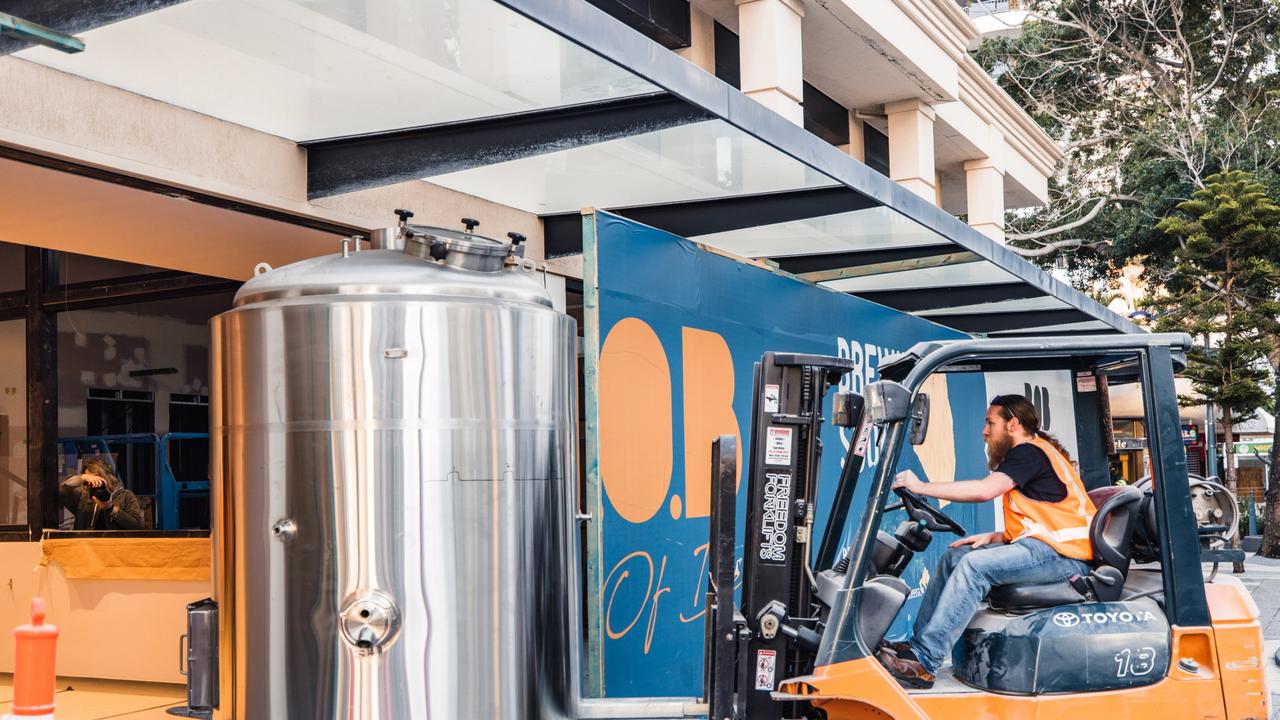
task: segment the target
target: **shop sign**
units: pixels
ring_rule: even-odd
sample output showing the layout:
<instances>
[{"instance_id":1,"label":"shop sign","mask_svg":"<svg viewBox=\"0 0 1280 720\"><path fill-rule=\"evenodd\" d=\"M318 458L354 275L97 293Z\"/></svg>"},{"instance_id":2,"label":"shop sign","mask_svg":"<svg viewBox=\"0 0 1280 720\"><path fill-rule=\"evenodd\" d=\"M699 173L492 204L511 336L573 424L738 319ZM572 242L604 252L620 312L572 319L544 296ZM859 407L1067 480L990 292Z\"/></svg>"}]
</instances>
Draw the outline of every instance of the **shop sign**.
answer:
<instances>
[{"instance_id":1,"label":"shop sign","mask_svg":"<svg viewBox=\"0 0 1280 720\"><path fill-rule=\"evenodd\" d=\"M1193 445L1198 444L1199 440L1198 431L1198 427L1193 424L1183 424L1181 427L1182 433L1182 437L1184 445Z\"/></svg>"},{"instance_id":2,"label":"shop sign","mask_svg":"<svg viewBox=\"0 0 1280 720\"><path fill-rule=\"evenodd\" d=\"M1269 457L1273 446L1273 440L1262 440L1238 442L1233 444L1233 452L1237 455L1253 456L1255 453L1264 457Z\"/></svg>"}]
</instances>

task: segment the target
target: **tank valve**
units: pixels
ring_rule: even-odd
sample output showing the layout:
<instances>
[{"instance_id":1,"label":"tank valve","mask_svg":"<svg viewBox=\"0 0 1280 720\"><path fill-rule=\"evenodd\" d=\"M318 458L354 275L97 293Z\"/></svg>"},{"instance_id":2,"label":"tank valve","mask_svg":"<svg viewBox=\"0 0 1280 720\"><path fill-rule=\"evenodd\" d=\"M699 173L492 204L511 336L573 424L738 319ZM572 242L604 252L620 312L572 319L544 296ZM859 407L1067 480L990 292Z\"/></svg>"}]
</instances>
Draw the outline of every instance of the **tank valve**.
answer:
<instances>
[{"instance_id":1,"label":"tank valve","mask_svg":"<svg viewBox=\"0 0 1280 720\"><path fill-rule=\"evenodd\" d=\"M390 598L379 592L370 592L351 599L340 613L340 621L344 639L362 655L368 655L378 651L393 640L399 626L398 610Z\"/></svg>"},{"instance_id":2,"label":"tank valve","mask_svg":"<svg viewBox=\"0 0 1280 720\"><path fill-rule=\"evenodd\" d=\"M466 228L467 233L474 233L475 228L481 223L477 220L472 218L465 217L460 219L462 223Z\"/></svg>"},{"instance_id":3,"label":"tank valve","mask_svg":"<svg viewBox=\"0 0 1280 720\"><path fill-rule=\"evenodd\" d=\"M296 534L297 528L293 520L287 519L282 519L275 522L271 527L271 533L273 537L279 540L284 541L292 540Z\"/></svg>"}]
</instances>

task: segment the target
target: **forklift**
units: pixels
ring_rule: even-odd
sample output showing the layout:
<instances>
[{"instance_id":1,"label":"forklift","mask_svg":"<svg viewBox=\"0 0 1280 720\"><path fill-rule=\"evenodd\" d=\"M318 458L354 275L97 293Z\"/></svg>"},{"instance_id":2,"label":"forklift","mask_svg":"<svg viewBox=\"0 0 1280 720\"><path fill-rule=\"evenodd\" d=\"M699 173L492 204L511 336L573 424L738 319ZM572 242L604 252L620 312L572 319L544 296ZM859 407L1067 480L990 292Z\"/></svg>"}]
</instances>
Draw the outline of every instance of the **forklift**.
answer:
<instances>
[{"instance_id":1,"label":"forklift","mask_svg":"<svg viewBox=\"0 0 1280 720\"><path fill-rule=\"evenodd\" d=\"M755 368L740 601L734 600L736 447L730 435L713 443L704 687L710 720L1001 718L1268 718L1270 709L1258 608L1237 578L1216 575L1217 563L1243 561L1243 552L1219 547L1222 527L1196 522L1182 441L1174 376L1184 365L1191 338L1183 334L1132 334L1073 338L983 339L921 343L880 363L880 378L861 393L834 393L831 419L853 433L830 507L815 508L825 395L851 367L841 358L767 352ZM1097 511L1089 529L1094 555L1089 574L1050 584L994 587L966 628L932 689L904 690L876 659L876 652L911 594L901 576L913 558L942 535L966 536L966 529L927 499L891 486L904 446L924 443L930 425L926 380L938 373L1025 372L1058 369L1104 377L1110 385L1140 382L1151 446L1151 481L1141 486L1115 485L1090 491ZM848 547L839 543L859 482L868 483L867 501ZM879 462L867 478L859 478L874 427L879 433ZM815 543L812 533L817 512L827 515L823 538ZM1202 563L1215 563L1207 579Z\"/></svg>"}]
</instances>

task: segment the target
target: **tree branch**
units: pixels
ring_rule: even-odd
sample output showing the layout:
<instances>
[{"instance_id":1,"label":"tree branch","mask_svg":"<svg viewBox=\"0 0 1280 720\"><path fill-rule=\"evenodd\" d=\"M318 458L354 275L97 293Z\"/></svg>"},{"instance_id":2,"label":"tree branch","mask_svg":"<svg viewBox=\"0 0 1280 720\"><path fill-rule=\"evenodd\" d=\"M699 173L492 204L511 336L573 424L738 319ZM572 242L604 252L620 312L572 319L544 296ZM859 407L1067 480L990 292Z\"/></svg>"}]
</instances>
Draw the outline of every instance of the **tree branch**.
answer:
<instances>
[{"instance_id":1,"label":"tree branch","mask_svg":"<svg viewBox=\"0 0 1280 720\"><path fill-rule=\"evenodd\" d=\"M1083 216L1073 221L1054 227L1027 233L1011 233L1006 235L1006 240L1034 241L1044 237L1055 235L1081 227L1094 219L1109 202L1140 202L1140 198L1132 195L1116 194L1110 194L1099 198L1092 208Z\"/></svg>"},{"instance_id":2,"label":"tree branch","mask_svg":"<svg viewBox=\"0 0 1280 720\"><path fill-rule=\"evenodd\" d=\"M1025 248L1009 245L1008 248L1020 256L1029 258L1042 257L1063 250L1088 246L1092 247L1104 244L1103 242L1092 242L1079 239L1070 239L1041 244L1038 248Z\"/></svg>"}]
</instances>

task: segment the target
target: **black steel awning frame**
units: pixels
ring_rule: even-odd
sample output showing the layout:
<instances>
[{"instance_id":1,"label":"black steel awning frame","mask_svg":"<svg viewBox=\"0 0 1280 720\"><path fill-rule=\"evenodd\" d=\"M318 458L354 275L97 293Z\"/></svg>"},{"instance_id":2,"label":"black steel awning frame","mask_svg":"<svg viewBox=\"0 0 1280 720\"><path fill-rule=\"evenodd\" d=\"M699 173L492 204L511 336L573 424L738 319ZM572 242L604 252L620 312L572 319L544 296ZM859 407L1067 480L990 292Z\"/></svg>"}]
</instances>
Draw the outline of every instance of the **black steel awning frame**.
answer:
<instances>
[{"instance_id":1,"label":"black steel awning frame","mask_svg":"<svg viewBox=\"0 0 1280 720\"><path fill-rule=\"evenodd\" d=\"M684 59L588 3L570 0L495 0L501 4L649 82L694 107L741 130L865 197L871 205L887 207L912 219L954 244L957 253L966 251L991 262L1033 288L1068 305L1053 318L1076 312L1076 320L1099 320L1115 333L1139 333L1143 330L1076 289L1055 278L1005 246L981 234L941 208L910 191ZM1016 330L1044 325L1045 310L1033 310L1019 323L1020 312L997 313L1000 320L992 330ZM919 290L932 296L931 310L942 310L936 288ZM965 315L970 332L984 332L984 325ZM867 293L889 300L893 299L882 290ZM947 316L936 316L930 319L945 325ZM1002 295L1013 294L1008 287L1001 287Z\"/></svg>"},{"instance_id":2,"label":"black steel awning frame","mask_svg":"<svg viewBox=\"0 0 1280 720\"><path fill-rule=\"evenodd\" d=\"M1070 324L1098 320L1109 328L1100 332L1136 333L1140 328L929 202L670 51L673 24L664 20L646 35L598 8L612 0L494 0L508 8L659 88L659 93L543 109L497 117L481 117L437 125L299 143L308 151L308 196L314 198L582 146L694 122L720 119L831 179L833 186L609 210L686 237L876 207L898 212L937 234L944 242L913 248L883 248L827 254L791 255L782 247L772 259L780 268L812 283L987 260L1015 277L1015 281L945 287L910 287L856 291L850 293L968 333L1082 334ZM47 0L20 0L10 11L62 31L79 32L179 3L184 0ZM548 256L580 252L576 214L544 215ZM998 312L980 307L984 304L1049 296L1067 307ZM29 44L6 36L0 43L0 56ZM645 23L652 24L669 17L650 8ZM948 315L939 311L968 306L974 311Z\"/></svg>"}]
</instances>

